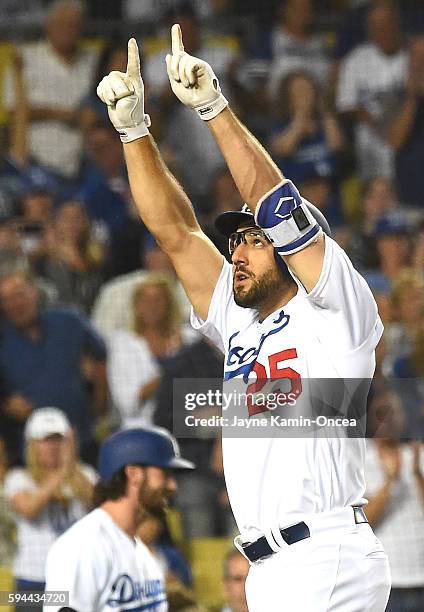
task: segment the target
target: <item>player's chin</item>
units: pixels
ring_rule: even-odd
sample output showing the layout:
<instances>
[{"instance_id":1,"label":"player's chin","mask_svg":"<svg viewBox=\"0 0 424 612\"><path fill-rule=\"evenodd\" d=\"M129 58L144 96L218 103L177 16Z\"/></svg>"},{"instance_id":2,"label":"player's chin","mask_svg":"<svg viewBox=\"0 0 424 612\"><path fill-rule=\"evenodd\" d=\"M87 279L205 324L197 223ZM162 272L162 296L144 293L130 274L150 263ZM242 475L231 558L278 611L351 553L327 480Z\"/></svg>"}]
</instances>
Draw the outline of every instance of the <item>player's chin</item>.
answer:
<instances>
[{"instance_id":1,"label":"player's chin","mask_svg":"<svg viewBox=\"0 0 424 612\"><path fill-rule=\"evenodd\" d=\"M256 301L252 297L252 292L248 290L243 288L244 289L234 287L233 294L235 303L239 306L245 308L251 308L256 305Z\"/></svg>"}]
</instances>

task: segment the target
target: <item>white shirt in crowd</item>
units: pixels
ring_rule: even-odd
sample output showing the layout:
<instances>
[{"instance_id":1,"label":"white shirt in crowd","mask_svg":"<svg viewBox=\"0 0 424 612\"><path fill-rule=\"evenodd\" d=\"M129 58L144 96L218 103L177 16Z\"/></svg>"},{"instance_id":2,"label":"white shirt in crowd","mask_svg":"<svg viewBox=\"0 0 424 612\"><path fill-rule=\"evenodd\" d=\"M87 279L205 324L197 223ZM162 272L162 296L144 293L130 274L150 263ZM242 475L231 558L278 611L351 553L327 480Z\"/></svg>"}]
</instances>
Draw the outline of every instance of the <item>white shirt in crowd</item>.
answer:
<instances>
[{"instance_id":1,"label":"white shirt in crowd","mask_svg":"<svg viewBox=\"0 0 424 612\"><path fill-rule=\"evenodd\" d=\"M82 501L74 497L70 486L64 485L63 492L68 501L66 506L52 499L35 518L29 519L15 513L15 520L17 528L17 550L13 565L13 573L16 578L43 583L45 579L45 565L47 554L53 542L67 529L75 522L84 516L89 510ZM17 493L23 491L33 492L39 487L28 471L22 468L12 468L6 475L4 486L4 493L9 500ZM94 469L88 465L82 465L81 468L85 476L95 485L97 479L97 475Z\"/></svg>"},{"instance_id":2,"label":"white shirt in crowd","mask_svg":"<svg viewBox=\"0 0 424 612\"><path fill-rule=\"evenodd\" d=\"M121 428L127 428L149 426L153 425L153 417L156 407L155 395L141 402L139 397L140 389L145 385L161 375L161 370L157 359L150 349L144 338L132 332L122 330L111 334L108 344L108 353L107 368L109 387L114 406L118 410L121 420ZM189 326L183 326L181 332L183 344L190 344L198 337Z\"/></svg>"},{"instance_id":3,"label":"white shirt in crowd","mask_svg":"<svg viewBox=\"0 0 424 612\"><path fill-rule=\"evenodd\" d=\"M24 45L19 48L23 61L23 75L29 106L76 110L81 102L88 94L93 84L97 55L93 50L81 49L73 63L67 63L55 52L49 42L42 41ZM82 136L78 128L71 127L61 122L49 120L32 122L28 127L29 153L39 163L67 178L75 177L79 169L83 143ZM7 108L14 109L15 97L12 71L6 72L6 79L4 88L5 104Z\"/></svg>"},{"instance_id":4,"label":"white shirt in crowd","mask_svg":"<svg viewBox=\"0 0 424 612\"><path fill-rule=\"evenodd\" d=\"M56 541L49 552L46 568L46 590L69 592L69 606L81 612L129 612L133 610L148 610L152 612L164 612L168 610L163 574L152 554L139 538L131 538L122 530L103 509L97 508L74 525ZM61 606L50 606L43 608L47 612L57 612Z\"/></svg>"},{"instance_id":5,"label":"white shirt in crowd","mask_svg":"<svg viewBox=\"0 0 424 612\"><path fill-rule=\"evenodd\" d=\"M394 54L389 56L381 52L378 47L370 43L365 43L355 48L344 60L341 67L338 85L336 105L339 112L345 112L352 111L360 107L364 108L379 125L383 128L394 109L398 99L399 93L403 86L407 75L408 55L405 50L401 50ZM377 176L392 177L394 172L393 159L393 150L376 130L364 122L358 121L355 128L356 149L360 175L363 180Z\"/></svg>"},{"instance_id":6,"label":"white shirt in crowd","mask_svg":"<svg viewBox=\"0 0 424 612\"><path fill-rule=\"evenodd\" d=\"M372 379L375 367L374 351L383 330L374 299L366 282L353 267L345 252L330 238L326 237L323 267L319 280L312 292L307 294L299 282L297 294L282 308L259 322L257 310L239 307L233 299L232 266L225 262L213 295L206 322L201 321L193 312L192 324L209 338L225 353L224 390L230 392L228 385L238 378L240 391L247 391L240 378L254 371L258 380L290 377L293 381L330 378ZM223 434L223 455L225 479L232 509L243 541L253 541L263 533L280 542L279 528L293 524L312 514L364 503L365 484L364 475L365 441L361 438L347 439L345 434L338 436L334 428L326 438L325 432L294 438L274 430L265 437L242 429L238 438ZM297 415L295 406L282 409L280 413L292 417ZM248 417L248 408L242 405L243 416Z\"/></svg>"},{"instance_id":7,"label":"white shirt in crowd","mask_svg":"<svg viewBox=\"0 0 424 612\"><path fill-rule=\"evenodd\" d=\"M326 42L324 36L317 34L312 35L306 40L300 41L282 28L278 27L273 30L271 39L272 61L270 71L270 84L269 84L271 95L274 99L281 81L290 73L296 71L305 71L311 74L318 84L327 83L331 64L328 55Z\"/></svg>"},{"instance_id":8,"label":"white shirt in crowd","mask_svg":"<svg viewBox=\"0 0 424 612\"><path fill-rule=\"evenodd\" d=\"M405 588L424 587L424 503L420 495L412 464L413 460L412 449L407 445L402 445L400 450L401 454L401 469L400 476L394 485L389 502L381 519L373 528L376 535L381 541L389 558L393 587ZM370 439L367 443L365 474L366 478L366 496L371 499L385 483L385 473L380 461L377 445ZM421 469L424 473L424 458L421 456Z\"/></svg>"},{"instance_id":9,"label":"white shirt in crowd","mask_svg":"<svg viewBox=\"0 0 424 612\"><path fill-rule=\"evenodd\" d=\"M100 334L106 338L112 335L116 330L125 330L130 331L134 326L132 302L132 298L134 291L138 284L147 279L149 275L149 271L143 270L128 273L117 277L109 281L102 286L95 302L92 313L92 323ZM190 310L190 306L185 292L180 282L176 278L174 286L183 321L188 323Z\"/></svg>"}]
</instances>

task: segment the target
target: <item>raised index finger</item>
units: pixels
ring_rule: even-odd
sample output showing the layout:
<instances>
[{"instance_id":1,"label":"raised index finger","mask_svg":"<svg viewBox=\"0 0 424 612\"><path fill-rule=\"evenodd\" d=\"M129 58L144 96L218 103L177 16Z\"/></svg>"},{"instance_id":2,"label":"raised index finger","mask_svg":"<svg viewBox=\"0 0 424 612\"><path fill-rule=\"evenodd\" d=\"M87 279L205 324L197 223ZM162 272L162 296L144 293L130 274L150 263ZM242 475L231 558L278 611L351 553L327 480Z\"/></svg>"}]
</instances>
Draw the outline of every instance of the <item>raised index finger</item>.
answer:
<instances>
[{"instance_id":1,"label":"raised index finger","mask_svg":"<svg viewBox=\"0 0 424 612\"><path fill-rule=\"evenodd\" d=\"M132 37L128 42L128 57L126 73L128 77L138 77L140 73L140 60L138 46L136 40Z\"/></svg>"},{"instance_id":2,"label":"raised index finger","mask_svg":"<svg viewBox=\"0 0 424 612\"><path fill-rule=\"evenodd\" d=\"M174 24L171 29L171 42L172 54L176 54L184 52L184 48L181 29L179 24Z\"/></svg>"}]
</instances>

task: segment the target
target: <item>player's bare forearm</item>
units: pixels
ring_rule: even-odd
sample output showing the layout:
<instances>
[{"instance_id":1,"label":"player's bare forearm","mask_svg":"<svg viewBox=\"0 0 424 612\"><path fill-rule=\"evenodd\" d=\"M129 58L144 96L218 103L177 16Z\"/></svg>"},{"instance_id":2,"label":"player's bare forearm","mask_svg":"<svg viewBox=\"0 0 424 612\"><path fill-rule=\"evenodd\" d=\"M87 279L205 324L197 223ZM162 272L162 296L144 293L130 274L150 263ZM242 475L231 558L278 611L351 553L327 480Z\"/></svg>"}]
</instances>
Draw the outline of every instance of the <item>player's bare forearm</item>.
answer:
<instances>
[{"instance_id":1,"label":"player's bare forearm","mask_svg":"<svg viewBox=\"0 0 424 612\"><path fill-rule=\"evenodd\" d=\"M216 141L227 163L242 198L250 207L253 212L260 198L283 180L284 176L261 145L249 131L236 117L230 109L226 108L219 115L207 122L208 126Z\"/></svg>"},{"instance_id":2,"label":"player's bare forearm","mask_svg":"<svg viewBox=\"0 0 424 612\"><path fill-rule=\"evenodd\" d=\"M132 194L137 208L142 220L161 245L164 250L169 251L179 247L184 236L190 232L200 231L191 203L180 186L165 165L152 137L148 136L124 145L124 150Z\"/></svg>"},{"instance_id":3,"label":"player's bare forearm","mask_svg":"<svg viewBox=\"0 0 424 612\"><path fill-rule=\"evenodd\" d=\"M170 257L177 273L192 304L198 314L203 318L207 317L210 301L223 264L223 257L202 231L196 219L191 203L181 187L165 165L151 135L124 145L124 149L132 194L140 216L161 247ZM201 260L202 266L198 266Z\"/></svg>"}]
</instances>

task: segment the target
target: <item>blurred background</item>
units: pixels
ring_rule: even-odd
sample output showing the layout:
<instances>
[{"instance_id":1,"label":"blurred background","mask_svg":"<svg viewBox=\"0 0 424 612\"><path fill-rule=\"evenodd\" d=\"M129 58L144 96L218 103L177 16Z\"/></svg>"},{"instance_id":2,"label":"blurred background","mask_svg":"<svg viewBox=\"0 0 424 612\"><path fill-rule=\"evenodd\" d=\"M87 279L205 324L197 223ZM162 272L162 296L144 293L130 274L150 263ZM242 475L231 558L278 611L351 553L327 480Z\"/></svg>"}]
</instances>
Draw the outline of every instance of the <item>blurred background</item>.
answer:
<instances>
[{"instance_id":1,"label":"blurred background","mask_svg":"<svg viewBox=\"0 0 424 612\"><path fill-rule=\"evenodd\" d=\"M211 63L231 106L305 196L325 213L337 240L367 280L377 301L386 330L377 352L377 368L369 402L369 432L366 474L369 518L391 557L393 588L388 610L396 612L424 611L424 458L421 445L424 429L424 9L423 0L191 0L58 0L0 0L0 589L43 588L45 555L52 540L89 509L99 441L121 427L156 424L172 429L173 401L173 378L221 378L223 357L188 325L189 305L170 263L137 216L131 196L120 142L95 91L99 80L111 70L125 70L127 37L138 38L151 130L166 161L191 198L202 227L225 255L227 246L213 227L217 213L241 207L242 202L218 149L202 122L172 95L164 66L171 23L181 23L186 51ZM247 612L243 591L248 564L231 545L235 529L225 490L219 441L201 437L180 441L183 454L197 463L198 471L181 477L174 507L164 516L147 518L139 532L166 570L172 610L219 610ZM44 407L54 407L72 432L72 442L62 432L45 429L28 427L28 417ZM33 509L30 496L49 485L51 492L42 508ZM50 484L65 461L70 478L53 488Z\"/></svg>"}]
</instances>

